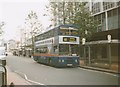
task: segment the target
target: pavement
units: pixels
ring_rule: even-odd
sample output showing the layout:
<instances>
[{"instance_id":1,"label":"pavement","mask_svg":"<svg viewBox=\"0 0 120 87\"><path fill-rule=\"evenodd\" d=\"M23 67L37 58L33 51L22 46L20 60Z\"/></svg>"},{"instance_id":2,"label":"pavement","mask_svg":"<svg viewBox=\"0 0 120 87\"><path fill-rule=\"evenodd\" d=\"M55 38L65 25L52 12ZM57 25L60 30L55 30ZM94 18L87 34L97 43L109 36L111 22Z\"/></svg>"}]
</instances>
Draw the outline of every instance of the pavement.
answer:
<instances>
[{"instance_id":1,"label":"pavement","mask_svg":"<svg viewBox=\"0 0 120 87\"><path fill-rule=\"evenodd\" d=\"M6 69L7 67L7 85L9 85L11 84L12 81L14 85L31 85L31 83L26 80L22 77L16 73L14 72L7 66Z\"/></svg>"},{"instance_id":2,"label":"pavement","mask_svg":"<svg viewBox=\"0 0 120 87\"><path fill-rule=\"evenodd\" d=\"M119 74L120 72L107 69L100 68L87 66L79 66L82 68L93 70L98 71L111 73L115 74Z\"/></svg>"}]
</instances>

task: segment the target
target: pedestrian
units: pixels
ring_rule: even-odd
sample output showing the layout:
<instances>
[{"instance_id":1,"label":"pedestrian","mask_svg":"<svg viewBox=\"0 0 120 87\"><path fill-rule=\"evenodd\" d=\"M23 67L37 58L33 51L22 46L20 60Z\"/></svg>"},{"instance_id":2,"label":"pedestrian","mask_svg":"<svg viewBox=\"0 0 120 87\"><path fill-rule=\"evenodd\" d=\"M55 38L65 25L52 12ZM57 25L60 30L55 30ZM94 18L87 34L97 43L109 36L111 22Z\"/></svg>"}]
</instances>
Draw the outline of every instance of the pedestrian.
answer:
<instances>
[{"instance_id":1,"label":"pedestrian","mask_svg":"<svg viewBox=\"0 0 120 87\"><path fill-rule=\"evenodd\" d=\"M14 83L12 82L11 82L9 87L14 87Z\"/></svg>"}]
</instances>

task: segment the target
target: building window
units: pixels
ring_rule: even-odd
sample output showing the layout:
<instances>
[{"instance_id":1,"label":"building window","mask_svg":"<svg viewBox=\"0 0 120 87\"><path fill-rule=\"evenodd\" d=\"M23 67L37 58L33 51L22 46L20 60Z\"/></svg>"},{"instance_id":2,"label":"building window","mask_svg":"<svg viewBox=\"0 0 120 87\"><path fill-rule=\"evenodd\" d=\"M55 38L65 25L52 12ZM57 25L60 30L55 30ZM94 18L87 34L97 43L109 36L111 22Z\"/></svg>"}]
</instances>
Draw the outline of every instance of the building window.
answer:
<instances>
[{"instance_id":1,"label":"building window","mask_svg":"<svg viewBox=\"0 0 120 87\"><path fill-rule=\"evenodd\" d=\"M108 28L109 30L113 29L117 29L118 27L118 9L115 9L108 12Z\"/></svg>"},{"instance_id":2,"label":"building window","mask_svg":"<svg viewBox=\"0 0 120 87\"><path fill-rule=\"evenodd\" d=\"M96 2L98 3L92 3L92 13L94 14L100 12L100 2Z\"/></svg>"},{"instance_id":3,"label":"building window","mask_svg":"<svg viewBox=\"0 0 120 87\"><path fill-rule=\"evenodd\" d=\"M95 20L98 22L97 32L103 31L102 30L102 14L95 16L94 19Z\"/></svg>"},{"instance_id":4,"label":"building window","mask_svg":"<svg viewBox=\"0 0 120 87\"><path fill-rule=\"evenodd\" d=\"M120 0L118 3L117 1L117 6L120 6Z\"/></svg>"},{"instance_id":5,"label":"building window","mask_svg":"<svg viewBox=\"0 0 120 87\"><path fill-rule=\"evenodd\" d=\"M103 2L103 9L106 10L114 7L115 6L115 2Z\"/></svg>"},{"instance_id":6,"label":"building window","mask_svg":"<svg viewBox=\"0 0 120 87\"><path fill-rule=\"evenodd\" d=\"M102 24L101 22L102 26L102 27L103 32L106 28L106 20L105 13L101 14L102 18L101 16L102 20L101 18L102 22L101 20Z\"/></svg>"}]
</instances>

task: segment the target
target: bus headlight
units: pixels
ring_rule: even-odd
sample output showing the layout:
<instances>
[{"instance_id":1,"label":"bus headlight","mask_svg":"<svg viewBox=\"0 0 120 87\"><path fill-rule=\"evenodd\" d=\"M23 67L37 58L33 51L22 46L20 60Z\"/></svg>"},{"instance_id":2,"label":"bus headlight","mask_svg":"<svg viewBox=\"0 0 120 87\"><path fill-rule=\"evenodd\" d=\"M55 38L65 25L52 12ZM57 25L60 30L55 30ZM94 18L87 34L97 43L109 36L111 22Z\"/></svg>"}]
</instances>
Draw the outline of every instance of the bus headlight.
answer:
<instances>
[{"instance_id":1,"label":"bus headlight","mask_svg":"<svg viewBox=\"0 0 120 87\"><path fill-rule=\"evenodd\" d=\"M75 60L76 64L78 61L76 58Z\"/></svg>"},{"instance_id":2,"label":"bus headlight","mask_svg":"<svg viewBox=\"0 0 120 87\"><path fill-rule=\"evenodd\" d=\"M64 60L61 61L64 62Z\"/></svg>"},{"instance_id":3,"label":"bus headlight","mask_svg":"<svg viewBox=\"0 0 120 87\"><path fill-rule=\"evenodd\" d=\"M59 60L59 62L64 62L64 60Z\"/></svg>"},{"instance_id":4,"label":"bus headlight","mask_svg":"<svg viewBox=\"0 0 120 87\"><path fill-rule=\"evenodd\" d=\"M60 62L61 62L60 58L59 61Z\"/></svg>"}]
</instances>

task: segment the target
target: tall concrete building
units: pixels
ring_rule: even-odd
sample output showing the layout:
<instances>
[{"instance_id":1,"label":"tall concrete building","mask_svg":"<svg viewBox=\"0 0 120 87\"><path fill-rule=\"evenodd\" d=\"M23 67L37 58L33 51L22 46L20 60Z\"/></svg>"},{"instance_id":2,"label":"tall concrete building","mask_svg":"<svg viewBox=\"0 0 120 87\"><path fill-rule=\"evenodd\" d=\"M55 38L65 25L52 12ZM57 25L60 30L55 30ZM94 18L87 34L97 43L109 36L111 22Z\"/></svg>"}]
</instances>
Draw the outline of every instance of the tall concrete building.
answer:
<instances>
[{"instance_id":1,"label":"tall concrete building","mask_svg":"<svg viewBox=\"0 0 120 87\"><path fill-rule=\"evenodd\" d=\"M99 25L98 25L96 33L91 37L91 41L85 43L84 46L85 47L83 51L84 51L83 61L83 65L102 68L108 69L114 71L118 71L118 62L120 61L119 56L118 49L119 51L120 38L118 33L120 32L120 2L119 0L109 1L111 2L106 2L106 0L102 0L99 2L95 0L92 0L86 4L86 8L90 11L92 12L92 17L93 15L94 19L98 21Z\"/></svg>"},{"instance_id":2,"label":"tall concrete building","mask_svg":"<svg viewBox=\"0 0 120 87\"><path fill-rule=\"evenodd\" d=\"M113 0L116 2L106 2L106 0L101 0L101 2L98 2L94 0L95 1L91 0L92 1L94 2L88 2L90 3L86 4L86 6L88 9L88 10L92 12L92 17L93 15L95 19L98 20L99 24L97 31L104 31L113 29L117 29L118 27L118 17L119 19L118 11L120 4L120 0L118 3L117 1L119 0Z\"/></svg>"}]
</instances>

